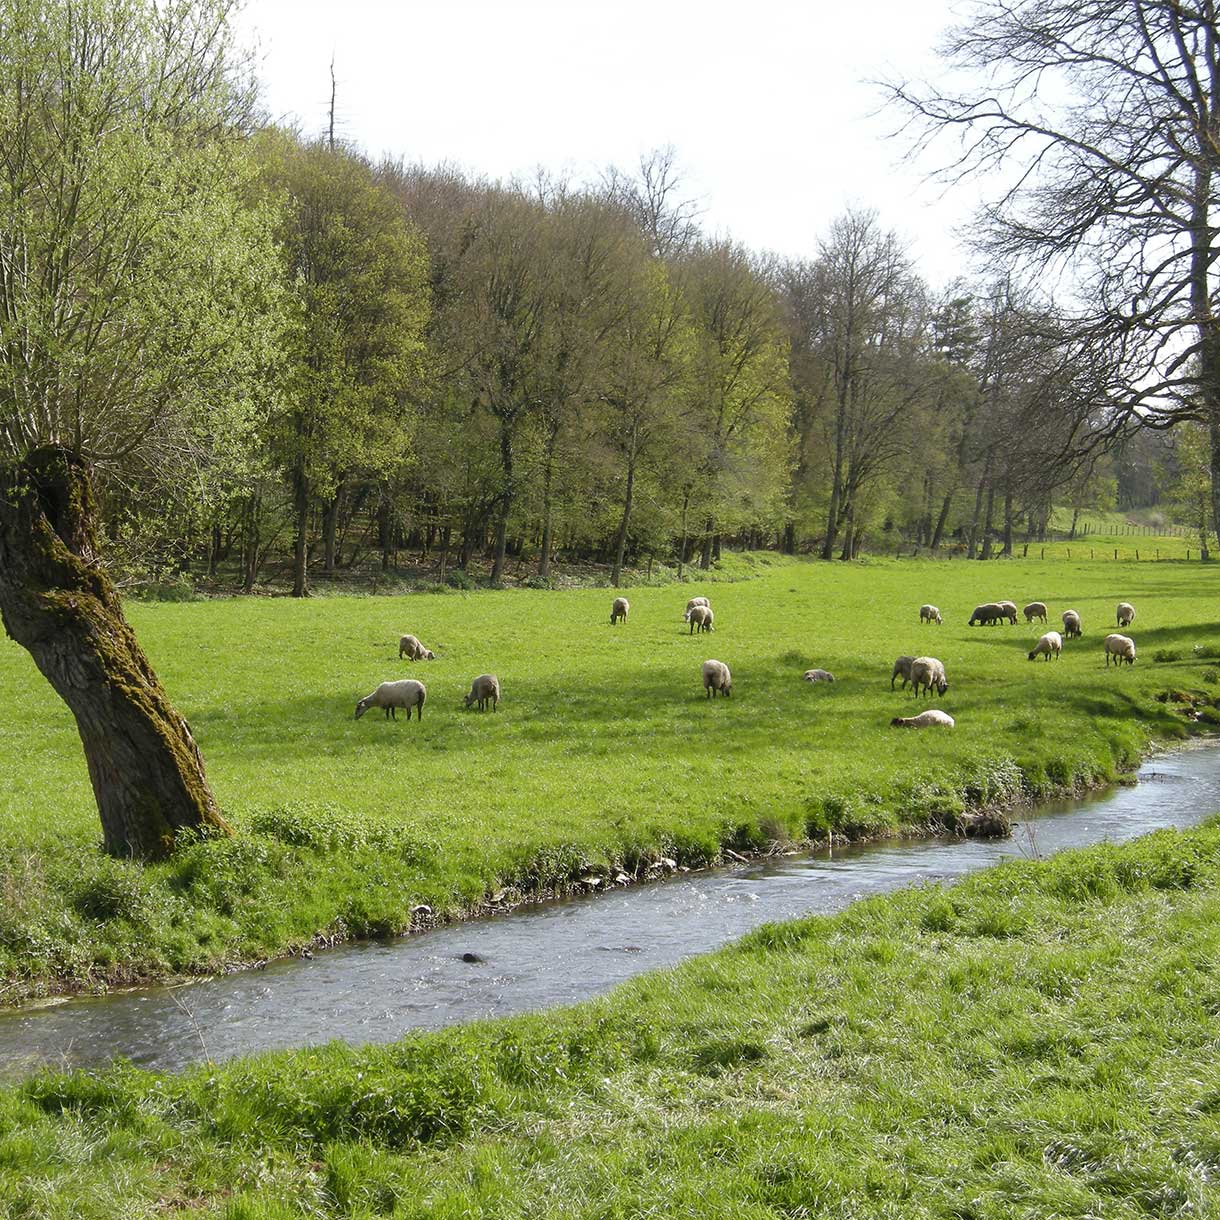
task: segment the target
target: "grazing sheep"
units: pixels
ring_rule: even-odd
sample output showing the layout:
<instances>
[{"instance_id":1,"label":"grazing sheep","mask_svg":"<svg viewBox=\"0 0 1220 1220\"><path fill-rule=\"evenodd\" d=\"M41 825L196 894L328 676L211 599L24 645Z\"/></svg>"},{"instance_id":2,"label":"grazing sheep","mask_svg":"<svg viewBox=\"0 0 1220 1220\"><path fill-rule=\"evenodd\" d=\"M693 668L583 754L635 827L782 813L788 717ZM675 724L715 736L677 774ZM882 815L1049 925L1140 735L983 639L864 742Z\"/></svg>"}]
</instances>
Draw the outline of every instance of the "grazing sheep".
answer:
<instances>
[{"instance_id":1,"label":"grazing sheep","mask_svg":"<svg viewBox=\"0 0 1220 1220\"><path fill-rule=\"evenodd\" d=\"M1062 651L1062 638L1059 632L1049 631L1042 636L1028 655L1028 661L1034 661L1039 654L1045 656L1048 661L1053 657L1058 659Z\"/></svg>"},{"instance_id":2,"label":"grazing sheep","mask_svg":"<svg viewBox=\"0 0 1220 1220\"><path fill-rule=\"evenodd\" d=\"M953 717L938 709L929 709L913 717L896 717L891 720L891 727L921 728L938 726L952 728L956 725Z\"/></svg>"},{"instance_id":3,"label":"grazing sheep","mask_svg":"<svg viewBox=\"0 0 1220 1220\"><path fill-rule=\"evenodd\" d=\"M803 680L809 682L828 682L833 683L835 679L834 675L822 669L810 669L803 674Z\"/></svg>"},{"instance_id":4,"label":"grazing sheep","mask_svg":"<svg viewBox=\"0 0 1220 1220\"><path fill-rule=\"evenodd\" d=\"M359 720L370 707L384 708L386 718L396 719L396 708L404 708L407 712L407 719L410 720L412 709L417 709L418 719L422 720L422 710L426 697L426 689L423 683L415 680L408 679L381 683L374 692L358 701L355 711L355 719Z\"/></svg>"},{"instance_id":5,"label":"grazing sheep","mask_svg":"<svg viewBox=\"0 0 1220 1220\"><path fill-rule=\"evenodd\" d=\"M1128 637L1120 634L1110 634L1105 637L1104 645L1107 669L1109 667L1113 656L1115 665L1121 665L1124 660L1130 665L1134 664L1136 656L1136 647L1134 641Z\"/></svg>"},{"instance_id":6,"label":"grazing sheep","mask_svg":"<svg viewBox=\"0 0 1220 1220\"><path fill-rule=\"evenodd\" d=\"M1035 601L1024 607L1023 612L1026 622L1030 623L1037 619L1046 624L1048 611L1044 603Z\"/></svg>"},{"instance_id":7,"label":"grazing sheep","mask_svg":"<svg viewBox=\"0 0 1220 1220\"><path fill-rule=\"evenodd\" d=\"M721 661L710 659L704 662L702 666L702 679L707 698L714 697L716 693L720 693L727 697L731 696L732 679L729 667Z\"/></svg>"},{"instance_id":8,"label":"grazing sheep","mask_svg":"<svg viewBox=\"0 0 1220 1220\"><path fill-rule=\"evenodd\" d=\"M1078 612L1069 609L1063 612L1062 617L1064 629L1064 636L1067 638L1079 638L1082 634L1082 629L1080 616Z\"/></svg>"},{"instance_id":9,"label":"grazing sheep","mask_svg":"<svg viewBox=\"0 0 1220 1220\"><path fill-rule=\"evenodd\" d=\"M423 645L417 637L411 634L400 637L399 659L405 655L412 661L429 660L435 659L434 653Z\"/></svg>"},{"instance_id":10,"label":"grazing sheep","mask_svg":"<svg viewBox=\"0 0 1220 1220\"><path fill-rule=\"evenodd\" d=\"M1135 610L1133 606L1124 602L1117 605L1117 625L1121 627L1127 627L1133 622L1135 615Z\"/></svg>"},{"instance_id":11,"label":"grazing sheep","mask_svg":"<svg viewBox=\"0 0 1220 1220\"><path fill-rule=\"evenodd\" d=\"M684 621L689 622L691 613L696 607L701 606L710 608L710 602L708 598L704 597L695 597L688 601L684 615Z\"/></svg>"},{"instance_id":12,"label":"grazing sheep","mask_svg":"<svg viewBox=\"0 0 1220 1220\"><path fill-rule=\"evenodd\" d=\"M915 657L902 655L896 658L891 675L891 690L894 690L894 679L900 675L903 680L902 684L903 689L911 679L911 668Z\"/></svg>"},{"instance_id":13,"label":"grazing sheep","mask_svg":"<svg viewBox=\"0 0 1220 1220\"><path fill-rule=\"evenodd\" d=\"M687 612L687 620L690 625L689 634L693 634L696 629L707 632L713 631L713 613L710 606L694 606Z\"/></svg>"},{"instance_id":14,"label":"grazing sheep","mask_svg":"<svg viewBox=\"0 0 1220 1220\"><path fill-rule=\"evenodd\" d=\"M491 701L494 712L498 711L498 704L501 694L498 678L494 675L484 674L477 677L472 683L471 690L464 698L465 707L469 708L477 702L479 712L485 711L487 701Z\"/></svg>"},{"instance_id":15,"label":"grazing sheep","mask_svg":"<svg viewBox=\"0 0 1220 1220\"><path fill-rule=\"evenodd\" d=\"M1000 609L1003 617L1008 619L1011 625L1016 625L1018 612L1016 603L1008 600L1004 600L995 603Z\"/></svg>"},{"instance_id":16,"label":"grazing sheep","mask_svg":"<svg viewBox=\"0 0 1220 1220\"><path fill-rule=\"evenodd\" d=\"M977 622L981 625L994 625L1007 616L1004 608L998 603L985 603L975 608L968 623L971 627Z\"/></svg>"},{"instance_id":17,"label":"grazing sheep","mask_svg":"<svg viewBox=\"0 0 1220 1220\"><path fill-rule=\"evenodd\" d=\"M931 657L917 657L911 664L911 681L913 693L917 696L922 692L929 695L934 688L941 696L947 691L948 685L943 664L939 659Z\"/></svg>"},{"instance_id":18,"label":"grazing sheep","mask_svg":"<svg viewBox=\"0 0 1220 1220\"><path fill-rule=\"evenodd\" d=\"M939 625L943 622L941 614L937 606L926 604L920 607L919 615L921 621L921 625L926 622L933 622Z\"/></svg>"},{"instance_id":19,"label":"grazing sheep","mask_svg":"<svg viewBox=\"0 0 1220 1220\"><path fill-rule=\"evenodd\" d=\"M618 597L614 600L610 616L610 621L611 625L615 625L619 619L626 621L629 611L629 601L624 597Z\"/></svg>"}]
</instances>

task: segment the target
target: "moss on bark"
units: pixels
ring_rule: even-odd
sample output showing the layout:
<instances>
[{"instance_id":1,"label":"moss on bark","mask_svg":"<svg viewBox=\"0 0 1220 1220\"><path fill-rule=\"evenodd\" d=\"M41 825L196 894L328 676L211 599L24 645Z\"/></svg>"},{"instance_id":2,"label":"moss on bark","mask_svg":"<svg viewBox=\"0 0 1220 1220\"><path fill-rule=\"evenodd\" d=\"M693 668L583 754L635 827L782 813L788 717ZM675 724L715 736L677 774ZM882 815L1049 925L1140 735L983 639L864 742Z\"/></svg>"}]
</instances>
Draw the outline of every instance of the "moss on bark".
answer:
<instances>
[{"instance_id":1,"label":"moss on bark","mask_svg":"<svg viewBox=\"0 0 1220 1220\"><path fill-rule=\"evenodd\" d=\"M62 449L41 449L19 464L0 468L0 616L9 635L30 652L36 664L76 717L101 820L106 851L150 859L167 853L183 830L230 833L207 783L202 758L185 719L175 711L124 616L117 592L97 562L94 543L95 507L88 468L82 460Z\"/></svg>"}]
</instances>

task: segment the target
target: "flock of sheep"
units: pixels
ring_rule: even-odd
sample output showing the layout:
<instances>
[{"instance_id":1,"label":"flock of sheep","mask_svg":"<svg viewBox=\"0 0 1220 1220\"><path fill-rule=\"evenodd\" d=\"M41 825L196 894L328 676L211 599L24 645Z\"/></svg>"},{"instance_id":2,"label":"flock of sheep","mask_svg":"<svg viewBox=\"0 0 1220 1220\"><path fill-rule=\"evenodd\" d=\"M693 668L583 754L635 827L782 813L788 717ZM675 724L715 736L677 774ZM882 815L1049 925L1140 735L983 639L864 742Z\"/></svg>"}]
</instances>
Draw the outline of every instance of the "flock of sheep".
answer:
<instances>
[{"instance_id":1,"label":"flock of sheep","mask_svg":"<svg viewBox=\"0 0 1220 1220\"><path fill-rule=\"evenodd\" d=\"M420 721L427 693L424 683L414 679L382 682L374 691L357 702L355 712L357 721L370 708L383 708L386 718L396 719L396 710L405 709L409 721L413 710ZM491 674L482 674L475 678L468 693L463 697L466 708L476 705L481 713L490 701L493 711L497 711L501 695L498 677ZM400 637L399 660L406 656L410 661L435 660L435 654L412 633Z\"/></svg>"},{"instance_id":2,"label":"flock of sheep","mask_svg":"<svg viewBox=\"0 0 1220 1220\"><path fill-rule=\"evenodd\" d=\"M712 698L719 694L731 697L732 677L728 666L719 660L709 659L702 663L701 674L706 698ZM708 598L704 596L690 598L686 606L683 621L689 624L689 635L698 632L711 632L714 628L714 614ZM614 599L609 622L613 625L627 620L630 608L628 599L620 596Z\"/></svg>"},{"instance_id":3,"label":"flock of sheep","mask_svg":"<svg viewBox=\"0 0 1220 1220\"><path fill-rule=\"evenodd\" d=\"M949 688L942 662L932 657L914 657L903 655L896 659L891 676L891 690L896 678L901 677L903 689L910 682L913 694L930 694L934 688L941 695ZM1081 618L1076 610L1069 609L1062 613L1063 632L1049 631L1043 634L1028 655L1028 660L1060 658L1065 638L1071 639L1083 636ZM996 625L1003 621L1016 625L1018 610L1015 602L1003 600L976 606L967 625ZM1133 665L1136 657L1135 641L1125 635L1113 633L1106 636L1103 645L1107 669L1112 663ZM955 720L936 708L914 717L896 717L890 723L897 727L954 727ZM1048 612L1046 604L1035 600L1021 610L1027 623L1047 621ZM918 610L921 624L943 624L943 617L938 607L926 603ZM1135 617L1135 609L1129 602L1119 602L1116 611L1117 627L1129 627Z\"/></svg>"},{"instance_id":4,"label":"flock of sheep","mask_svg":"<svg viewBox=\"0 0 1220 1220\"><path fill-rule=\"evenodd\" d=\"M372 693L357 701L355 713L356 720L371 708L383 708L386 718L396 719L396 710L405 709L409 721L413 710L421 721L427 693L424 683L413 679L382 682ZM895 660L891 675L891 691L897 678L916 695L944 694L949 687L943 662L934 657L901 655ZM1083 636L1080 613L1071 609L1062 612L1063 632L1047 631L1028 654L1028 660L1060 658L1064 640ZM732 695L732 675L726 663L710 658L702 663L701 676L706 698ZM463 701L468 709L475 704L482 713L489 702L496 712L502 694L497 676L484 673L475 678ZM1017 603L1005 600L976 605L967 625L1017 624ZM689 623L689 634L714 630L714 614L708 598L700 596L689 599L682 621ZM1134 664L1137 649L1132 638L1113 632L1104 638L1106 665ZM929 709L913 717L893 717L891 725L897 727L955 727L954 717L938 709ZM411 633L400 638L399 657L415 661L435 659L435 654ZM1048 610L1044 602L1033 601L1022 609L1026 623L1047 622ZM626 622L631 608L627 597L614 598L609 621L612 626ZM939 607L926 604L919 609L920 624L944 624ZM1134 606L1120 601L1116 614L1118 627L1129 627L1135 617ZM835 682L834 675L823 669L807 669L802 678L810 682Z\"/></svg>"}]
</instances>

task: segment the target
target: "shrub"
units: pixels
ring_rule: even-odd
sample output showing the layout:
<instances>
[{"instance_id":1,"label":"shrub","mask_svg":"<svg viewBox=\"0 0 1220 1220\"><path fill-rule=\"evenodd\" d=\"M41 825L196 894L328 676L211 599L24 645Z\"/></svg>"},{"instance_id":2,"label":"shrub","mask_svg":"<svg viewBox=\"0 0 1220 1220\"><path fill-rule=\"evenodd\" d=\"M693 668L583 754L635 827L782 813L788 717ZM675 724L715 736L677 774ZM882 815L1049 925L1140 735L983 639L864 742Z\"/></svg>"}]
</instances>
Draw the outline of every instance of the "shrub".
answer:
<instances>
[{"instance_id":1,"label":"shrub","mask_svg":"<svg viewBox=\"0 0 1220 1220\"><path fill-rule=\"evenodd\" d=\"M69 893L69 904L82 917L96 921L123 920L133 923L145 923L150 909L150 897L140 865L104 856L98 856L81 863L79 879Z\"/></svg>"},{"instance_id":2,"label":"shrub","mask_svg":"<svg viewBox=\"0 0 1220 1220\"><path fill-rule=\"evenodd\" d=\"M1159 649L1153 653L1152 658L1154 662L1162 663L1179 661L1183 658L1180 650L1174 649Z\"/></svg>"},{"instance_id":3,"label":"shrub","mask_svg":"<svg viewBox=\"0 0 1220 1220\"><path fill-rule=\"evenodd\" d=\"M176 603L196 601L201 599L188 575L182 574L172 579L150 581L137 587L130 595L138 599L146 601Z\"/></svg>"},{"instance_id":4,"label":"shrub","mask_svg":"<svg viewBox=\"0 0 1220 1220\"><path fill-rule=\"evenodd\" d=\"M451 588L461 590L473 590L476 586L476 582L466 570L458 568L451 571L447 574L445 583Z\"/></svg>"}]
</instances>

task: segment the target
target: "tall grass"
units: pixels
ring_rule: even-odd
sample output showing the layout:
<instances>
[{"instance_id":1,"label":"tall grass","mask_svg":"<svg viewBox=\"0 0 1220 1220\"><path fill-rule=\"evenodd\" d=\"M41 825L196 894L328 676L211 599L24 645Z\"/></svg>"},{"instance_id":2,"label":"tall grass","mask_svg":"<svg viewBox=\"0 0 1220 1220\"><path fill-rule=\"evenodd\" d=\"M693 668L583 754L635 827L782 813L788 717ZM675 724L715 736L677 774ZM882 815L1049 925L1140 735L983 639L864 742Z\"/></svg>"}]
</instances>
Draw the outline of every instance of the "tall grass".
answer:
<instances>
[{"instance_id":1,"label":"tall grass","mask_svg":"<svg viewBox=\"0 0 1220 1220\"><path fill-rule=\"evenodd\" d=\"M103 1073L46 1074L0 1094L0 1215L7 1220L174 1216L231 1220L693 1216L774 1220L819 1216L1005 1220L1010 1216L1130 1218L1213 1215L1220 1206L1220 1095L1215 1068L1220 932L1220 825L1005 865L948 888L927 886L860 902L841 914L764 927L733 946L674 970L643 976L602 998L568 1010L415 1036L389 1048L335 1046L269 1055L172 1078L117 1067Z\"/></svg>"}]
</instances>

